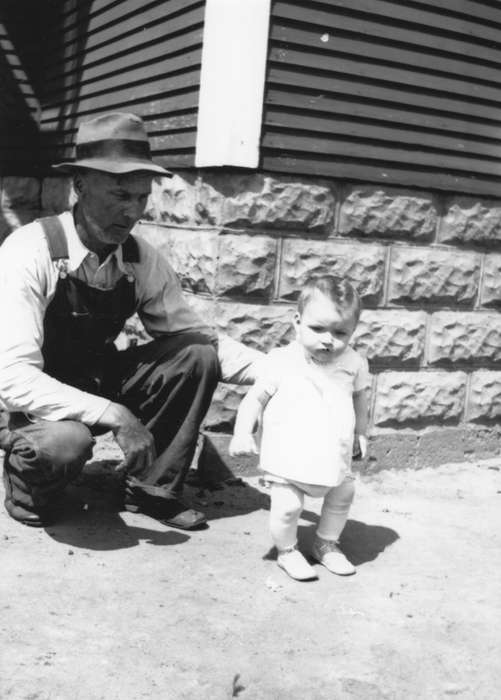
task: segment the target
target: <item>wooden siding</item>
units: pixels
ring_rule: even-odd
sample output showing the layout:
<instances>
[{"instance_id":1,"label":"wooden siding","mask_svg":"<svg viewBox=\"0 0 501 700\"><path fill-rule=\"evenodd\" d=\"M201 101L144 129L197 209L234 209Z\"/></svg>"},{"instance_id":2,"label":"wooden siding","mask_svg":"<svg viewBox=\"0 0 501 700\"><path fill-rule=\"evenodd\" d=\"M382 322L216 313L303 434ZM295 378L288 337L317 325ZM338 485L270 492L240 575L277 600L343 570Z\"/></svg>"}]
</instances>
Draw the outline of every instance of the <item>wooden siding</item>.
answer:
<instances>
[{"instance_id":1,"label":"wooden siding","mask_svg":"<svg viewBox=\"0 0 501 700\"><path fill-rule=\"evenodd\" d=\"M315 0L306 4L300 0L275 0L272 6L268 68L262 140L262 166L265 170L370 181L499 196L501 189L501 3L484 0Z\"/></svg>"},{"instance_id":2,"label":"wooden siding","mask_svg":"<svg viewBox=\"0 0 501 700\"><path fill-rule=\"evenodd\" d=\"M36 92L40 77L39 73L40 57L38 50L38 36L37 29L40 25L40 4L32 0L1 0L0 9L0 175L19 174L29 172L37 158L39 146L39 130L40 108ZM26 21L26 17L30 17L32 21Z\"/></svg>"},{"instance_id":3,"label":"wooden siding","mask_svg":"<svg viewBox=\"0 0 501 700\"><path fill-rule=\"evenodd\" d=\"M73 157L73 143L79 122L106 111L131 111L143 117L150 135L155 160L169 167L190 167L194 161L204 10L205 0L158 0L139 2L132 0L61 0L60 22L45 36L45 45L51 48L45 53L43 69L44 81L41 92L41 162L43 166Z\"/></svg>"}]
</instances>

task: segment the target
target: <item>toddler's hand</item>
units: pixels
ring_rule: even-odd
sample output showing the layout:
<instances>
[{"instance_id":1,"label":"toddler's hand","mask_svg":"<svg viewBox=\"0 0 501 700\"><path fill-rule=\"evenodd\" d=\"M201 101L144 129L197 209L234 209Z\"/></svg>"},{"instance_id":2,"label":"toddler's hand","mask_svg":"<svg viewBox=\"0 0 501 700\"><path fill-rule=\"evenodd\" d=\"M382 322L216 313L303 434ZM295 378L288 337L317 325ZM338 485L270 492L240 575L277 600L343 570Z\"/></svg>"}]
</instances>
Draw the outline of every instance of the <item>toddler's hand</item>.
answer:
<instances>
[{"instance_id":1,"label":"toddler's hand","mask_svg":"<svg viewBox=\"0 0 501 700\"><path fill-rule=\"evenodd\" d=\"M258 449L255 440L251 434L245 434L241 435L234 435L229 446L229 452L230 456L236 456L258 454Z\"/></svg>"},{"instance_id":2,"label":"toddler's hand","mask_svg":"<svg viewBox=\"0 0 501 700\"><path fill-rule=\"evenodd\" d=\"M366 458L368 445L367 437L363 435L355 435L354 445L353 450L353 459L362 459Z\"/></svg>"},{"instance_id":3,"label":"toddler's hand","mask_svg":"<svg viewBox=\"0 0 501 700\"><path fill-rule=\"evenodd\" d=\"M361 434L358 438L360 450L360 455L362 459L366 457L367 456L368 446L368 441L366 436L362 435Z\"/></svg>"}]
</instances>

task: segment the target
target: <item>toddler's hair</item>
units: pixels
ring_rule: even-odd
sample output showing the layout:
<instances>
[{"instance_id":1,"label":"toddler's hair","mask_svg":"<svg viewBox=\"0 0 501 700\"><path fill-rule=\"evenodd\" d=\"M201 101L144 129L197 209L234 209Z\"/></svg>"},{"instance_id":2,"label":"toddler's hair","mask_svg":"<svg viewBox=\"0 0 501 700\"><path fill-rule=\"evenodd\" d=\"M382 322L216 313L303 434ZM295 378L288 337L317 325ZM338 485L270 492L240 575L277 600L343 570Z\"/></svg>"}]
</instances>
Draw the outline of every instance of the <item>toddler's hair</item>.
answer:
<instances>
[{"instance_id":1,"label":"toddler's hair","mask_svg":"<svg viewBox=\"0 0 501 700\"><path fill-rule=\"evenodd\" d=\"M319 291L330 299L344 316L349 317L353 317L357 323L360 315L361 305L360 298L355 288L350 282L343 278L332 275L326 275L322 276L315 276L308 279L301 291L298 300L298 312L301 314L313 295L315 291Z\"/></svg>"}]
</instances>

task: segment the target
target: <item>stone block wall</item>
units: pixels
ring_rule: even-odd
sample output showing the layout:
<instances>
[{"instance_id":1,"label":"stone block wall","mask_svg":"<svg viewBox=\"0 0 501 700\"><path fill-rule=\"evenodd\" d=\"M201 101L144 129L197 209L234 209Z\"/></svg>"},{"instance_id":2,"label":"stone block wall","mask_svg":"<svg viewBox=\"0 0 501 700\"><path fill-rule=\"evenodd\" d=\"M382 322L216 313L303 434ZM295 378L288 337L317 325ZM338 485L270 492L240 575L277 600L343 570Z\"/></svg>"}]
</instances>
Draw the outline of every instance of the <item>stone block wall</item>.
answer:
<instances>
[{"instance_id":1,"label":"stone block wall","mask_svg":"<svg viewBox=\"0 0 501 700\"><path fill-rule=\"evenodd\" d=\"M294 177L219 171L187 172L155 183L140 232L169 258L194 306L223 332L263 352L292 339L291 321L299 288L311 273L345 274L358 288L365 306L353 342L368 357L373 378L371 405L371 453L367 468L416 467L499 454L501 426L501 201L398 188ZM17 225L37 216L61 211L74 201L67 179L4 178L1 184L0 237ZM243 388L221 384L206 421L206 429L218 434L219 442L229 433ZM127 330L142 341L146 337L135 322Z\"/></svg>"}]
</instances>

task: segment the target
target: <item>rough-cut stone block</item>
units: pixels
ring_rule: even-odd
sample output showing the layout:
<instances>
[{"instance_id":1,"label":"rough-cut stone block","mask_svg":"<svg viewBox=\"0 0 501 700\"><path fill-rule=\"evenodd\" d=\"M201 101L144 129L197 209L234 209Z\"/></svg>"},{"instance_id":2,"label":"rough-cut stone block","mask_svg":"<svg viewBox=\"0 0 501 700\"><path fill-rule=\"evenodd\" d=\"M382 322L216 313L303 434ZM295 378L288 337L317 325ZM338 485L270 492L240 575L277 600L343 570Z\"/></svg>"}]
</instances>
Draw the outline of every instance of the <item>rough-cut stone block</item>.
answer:
<instances>
[{"instance_id":1,"label":"rough-cut stone block","mask_svg":"<svg viewBox=\"0 0 501 700\"><path fill-rule=\"evenodd\" d=\"M279 296L284 299L296 299L307 278L311 275L333 274L347 277L356 287L365 303L370 304L376 303L382 298L384 281L385 247L377 245L349 244L345 241L331 240L327 241L292 239L284 239L281 274L279 286Z\"/></svg>"},{"instance_id":2,"label":"rough-cut stone block","mask_svg":"<svg viewBox=\"0 0 501 700\"><path fill-rule=\"evenodd\" d=\"M297 180L286 176L274 178L258 174L240 175L230 174L208 174L204 176L205 183L219 193L223 197L220 223L228 227L279 229L324 232L332 232L335 208L335 198L331 187L325 184Z\"/></svg>"},{"instance_id":3,"label":"rough-cut stone block","mask_svg":"<svg viewBox=\"0 0 501 700\"><path fill-rule=\"evenodd\" d=\"M486 255L485 259L483 279L481 288L480 301L481 305L485 307L501 307L501 255L492 253Z\"/></svg>"},{"instance_id":4,"label":"rough-cut stone block","mask_svg":"<svg viewBox=\"0 0 501 700\"><path fill-rule=\"evenodd\" d=\"M277 241L271 238L263 236L225 235L219 238L219 262L217 272L217 294L221 296L229 296L270 297L273 291L276 260Z\"/></svg>"},{"instance_id":5,"label":"rough-cut stone block","mask_svg":"<svg viewBox=\"0 0 501 700\"><path fill-rule=\"evenodd\" d=\"M436 205L431 194L417 192L405 192L400 190L384 189L377 187L355 187L345 198L340 208L339 231L340 235L376 238L401 238L411 240L419 240L430 239L434 234L438 217Z\"/></svg>"},{"instance_id":6,"label":"rough-cut stone block","mask_svg":"<svg viewBox=\"0 0 501 700\"><path fill-rule=\"evenodd\" d=\"M478 312L439 312L432 315L431 321L428 360L430 364L449 362L501 362L501 314Z\"/></svg>"},{"instance_id":7,"label":"rough-cut stone block","mask_svg":"<svg viewBox=\"0 0 501 700\"><path fill-rule=\"evenodd\" d=\"M48 177L43 180L42 184L41 203L42 209L46 215L57 214L71 209L77 200L77 196L73 188L71 177Z\"/></svg>"},{"instance_id":8,"label":"rough-cut stone block","mask_svg":"<svg viewBox=\"0 0 501 700\"><path fill-rule=\"evenodd\" d=\"M183 288L196 293L213 293L215 286L215 279L217 259L218 239L218 232L213 230L200 230L172 229L170 233L171 243L169 254L170 263L179 276Z\"/></svg>"},{"instance_id":9,"label":"rough-cut stone block","mask_svg":"<svg viewBox=\"0 0 501 700\"><path fill-rule=\"evenodd\" d=\"M369 359L381 363L417 363L423 355L425 335L426 314L422 312L400 311L386 311L382 310L372 311L362 311L360 320L353 337L352 342L355 348L363 352Z\"/></svg>"},{"instance_id":10,"label":"rough-cut stone block","mask_svg":"<svg viewBox=\"0 0 501 700\"><path fill-rule=\"evenodd\" d=\"M470 243L490 245L500 244L501 240L501 201L480 200L469 197L456 197L449 201L446 215L442 219L439 234L439 241L446 243Z\"/></svg>"},{"instance_id":11,"label":"rough-cut stone block","mask_svg":"<svg viewBox=\"0 0 501 700\"><path fill-rule=\"evenodd\" d=\"M195 229L175 227L141 222L135 230L163 255L165 256L177 274L184 289L197 293L210 293L214 291L216 267L217 261L218 229Z\"/></svg>"},{"instance_id":12,"label":"rough-cut stone block","mask_svg":"<svg viewBox=\"0 0 501 700\"><path fill-rule=\"evenodd\" d=\"M471 421L483 422L501 419L501 372L493 371L481 370L473 373L471 378L470 393L467 409L466 420Z\"/></svg>"},{"instance_id":13,"label":"rough-cut stone block","mask_svg":"<svg viewBox=\"0 0 501 700\"><path fill-rule=\"evenodd\" d=\"M267 352L274 347L285 344L293 339L294 333L292 322L295 308L290 306L278 305L263 306L251 304L230 303L216 302L216 323L219 330L251 347Z\"/></svg>"},{"instance_id":14,"label":"rough-cut stone block","mask_svg":"<svg viewBox=\"0 0 501 700\"><path fill-rule=\"evenodd\" d=\"M142 220L133 228L133 233L143 238L159 252L170 260L172 245L172 239L171 234L172 228L168 226L155 223L150 223Z\"/></svg>"},{"instance_id":15,"label":"rough-cut stone block","mask_svg":"<svg viewBox=\"0 0 501 700\"><path fill-rule=\"evenodd\" d=\"M13 231L22 226L38 218L40 214L39 210L18 210L14 211L9 209L5 209L1 211L0 218L0 243Z\"/></svg>"},{"instance_id":16,"label":"rough-cut stone block","mask_svg":"<svg viewBox=\"0 0 501 700\"><path fill-rule=\"evenodd\" d=\"M220 213L222 204L222 196L198 178L194 178L192 174L187 173L182 176L177 174L170 178L165 177L159 178L152 183L152 191L148 201L144 217L148 220L179 225L214 225L221 219Z\"/></svg>"},{"instance_id":17,"label":"rough-cut stone block","mask_svg":"<svg viewBox=\"0 0 501 700\"><path fill-rule=\"evenodd\" d=\"M378 375L374 416L374 424L381 427L396 424L407 424L417 426L448 422L457 422L461 417L464 408L466 379L465 372L386 372Z\"/></svg>"},{"instance_id":18,"label":"rough-cut stone block","mask_svg":"<svg viewBox=\"0 0 501 700\"><path fill-rule=\"evenodd\" d=\"M40 210L40 194L41 184L39 180L33 177L13 176L4 176L0 182L1 193L0 200L0 209L11 209Z\"/></svg>"},{"instance_id":19,"label":"rough-cut stone block","mask_svg":"<svg viewBox=\"0 0 501 700\"><path fill-rule=\"evenodd\" d=\"M390 303L437 303L471 305L475 302L478 290L480 271L480 256L474 253L459 252L454 253L436 248L412 247L400 247L395 246L392 250L390 268L388 299Z\"/></svg>"},{"instance_id":20,"label":"rough-cut stone block","mask_svg":"<svg viewBox=\"0 0 501 700\"><path fill-rule=\"evenodd\" d=\"M248 391L249 386L240 386L232 384L220 383L215 391L210 408L203 424L205 429L214 431L232 433L236 413L242 399Z\"/></svg>"}]
</instances>

